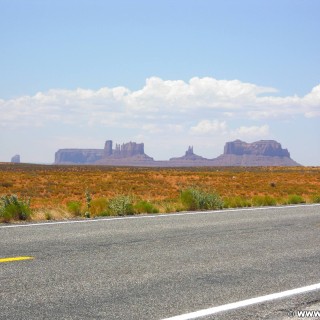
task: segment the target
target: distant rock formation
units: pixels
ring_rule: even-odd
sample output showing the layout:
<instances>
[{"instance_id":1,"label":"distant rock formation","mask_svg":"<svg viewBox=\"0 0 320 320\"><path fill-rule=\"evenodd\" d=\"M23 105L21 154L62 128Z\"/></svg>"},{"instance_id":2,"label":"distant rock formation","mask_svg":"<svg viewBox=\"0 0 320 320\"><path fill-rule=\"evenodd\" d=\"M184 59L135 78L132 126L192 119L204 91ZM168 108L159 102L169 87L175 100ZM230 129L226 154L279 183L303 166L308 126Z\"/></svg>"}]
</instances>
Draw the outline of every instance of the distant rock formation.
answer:
<instances>
[{"instance_id":1,"label":"distant rock formation","mask_svg":"<svg viewBox=\"0 0 320 320\"><path fill-rule=\"evenodd\" d=\"M135 142L131 142L120 145L121 144L116 144L116 146L114 150L112 148L112 142L113 141L109 140L105 142L105 158L110 158L121 159L133 157L138 156L140 157L152 159L151 157L147 156L144 152L144 144L142 143L139 144Z\"/></svg>"},{"instance_id":2,"label":"distant rock formation","mask_svg":"<svg viewBox=\"0 0 320 320\"><path fill-rule=\"evenodd\" d=\"M299 164L290 158L290 154L287 149L282 149L281 144L273 140L263 140L251 143L247 143L240 140L237 140L232 142L227 142L224 148L224 154L220 156L213 160L217 166L301 166Z\"/></svg>"},{"instance_id":3,"label":"distant rock formation","mask_svg":"<svg viewBox=\"0 0 320 320\"><path fill-rule=\"evenodd\" d=\"M184 156L180 157L169 158L171 159L168 161L183 161L187 160L189 161L208 160L198 155L194 154L193 150L193 146L189 146L187 151L186 151Z\"/></svg>"},{"instance_id":4,"label":"distant rock formation","mask_svg":"<svg viewBox=\"0 0 320 320\"><path fill-rule=\"evenodd\" d=\"M175 166L250 166L299 166L299 164L290 158L290 154L287 149L282 149L281 144L273 140L263 140L251 143L247 143L240 140L225 143L224 153L218 157L213 159L206 159L193 153L193 148L189 147L184 156L177 158L171 158L170 163Z\"/></svg>"},{"instance_id":5,"label":"distant rock formation","mask_svg":"<svg viewBox=\"0 0 320 320\"><path fill-rule=\"evenodd\" d=\"M289 157L290 159L290 155L287 149L282 149L281 144L273 140L263 140L251 143L247 143L240 140L236 140L232 142L227 142L224 148L224 154L243 155L251 155L268 156Z\"/></svg>"},{"instance_id":6,"label":"distant rock formation","mask_svg":"<svg viewBox=\"0 0 320 320\"><path fill-rule=\"evenodd\" d=\"M91 164L99 160L103 157L104 153L104 149L59 149L55 154L55 163L58 164Z\"/></svg>"},{"instance_id":7,"label":"distant rock formation","mask_svg":"<svg viewBox=\"0 0 320 320\"><path fill-rule=\"evenodd\" d=\"M18 155L13 156L11 159L11 163L20 163L20 155L16 154Z\"/></svg>"},{"instance_id":8,"label":"distant rock formation","mask_svg":"<svg viewBox=\"0 0 320 320\"><path fill-rule=\"evenodd\" d=\"M117 143L114 150L112 140L107 140L103 149L60 149L55 154L55 164L90 164L101 165L124 166L168 167L223 166L299 166L299 164L290 158L290 154L287 149L283 149L280 143L273 140L263 140L251 143L247 143L240 140L236 140L232 142L227 142L224 148L224 153L218 157L213 159L207 159L195 154L191 145L189 147L184 156L172 158L168 161L155 161L150 157L144 153L144 143L129 142L121 145Z\"/></svg>"},{"instance_id":9,"label":"distant rock formation","mask_svg":"<svg viewBox=\"0 0 320 320\"><path fill-rule=\"evenodd\" d=\"M112 147L113 142L110 140L106 140L104 149L62 149L58 150L55 154L55 164L109 164L116 165L119 160L128 160L128 159L133 161L138 160L152 160L154 159L148 156L144 153L144 144L142 143L139 144L134 142L130 142L122 145L116 143L116 147L114 150Z\"/></svg>"}]
</instances>

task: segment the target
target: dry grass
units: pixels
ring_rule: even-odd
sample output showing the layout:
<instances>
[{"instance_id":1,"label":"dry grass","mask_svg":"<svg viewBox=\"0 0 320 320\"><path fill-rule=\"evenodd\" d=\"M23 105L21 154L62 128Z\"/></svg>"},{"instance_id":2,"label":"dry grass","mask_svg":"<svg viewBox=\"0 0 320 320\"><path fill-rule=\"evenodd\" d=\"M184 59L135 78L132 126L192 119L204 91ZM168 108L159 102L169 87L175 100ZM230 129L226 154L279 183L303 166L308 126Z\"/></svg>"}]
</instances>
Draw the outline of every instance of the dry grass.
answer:
<instances>
[{"instance_id":1,"label":"dry grass","mask_svg":"<svg viewBox=\"0 0 320 320\"><path fill-rule=\"evenodd\" d=\"M85 207L85 190L89 189L93 199L105 197L109 199L119 194L124 194L155 203L161 211L178 210L179 205L173 205L179 197L180 191L190 186L195 186L207 191L215 190L222 198L227 199L238 197L245 199L251 199L256 196L267 195L276 199L278 204L285 203L289 195L298 195L304 198L307 202L311 202L316 195L320 195L320 167L302 167L232 168L130 168L95 166L54 166L19 164L0 164L0 196L6 194L17 194L20 198L31 197L31 206L35 211L34 219L45 219L52 218L59 219L70 218L65 205L70 201L80 201Z\"/></svg>"}]
</instances>

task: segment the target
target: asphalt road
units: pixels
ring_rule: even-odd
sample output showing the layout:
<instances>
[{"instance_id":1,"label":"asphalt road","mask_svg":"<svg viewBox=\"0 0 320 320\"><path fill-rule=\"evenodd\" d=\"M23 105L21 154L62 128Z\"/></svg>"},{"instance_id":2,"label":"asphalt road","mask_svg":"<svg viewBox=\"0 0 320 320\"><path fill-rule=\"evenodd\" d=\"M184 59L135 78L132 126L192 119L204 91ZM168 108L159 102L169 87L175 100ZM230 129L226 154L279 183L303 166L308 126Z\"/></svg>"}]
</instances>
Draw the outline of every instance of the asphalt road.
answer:
<instances>
[{"instance_id":1,"label":"asphalt road","mask_svg":"<svg viewBox=\"0 0 320 320\"><path fill-rule=\"evenodd\" d=\"M212 212L193 214L146 216L137 218L90 220L84 222L22 226L0 225L0 258L7 257L30 256L35 258L30 260L0 263L0 319L154 319L159 320L199 310L318 283L320 282L320 206L300 206L294 207ZM284 319L288 311L294 309L300 310L320 301L320 290L208 316L204 319Z\"/></svg>"}]
</instances>

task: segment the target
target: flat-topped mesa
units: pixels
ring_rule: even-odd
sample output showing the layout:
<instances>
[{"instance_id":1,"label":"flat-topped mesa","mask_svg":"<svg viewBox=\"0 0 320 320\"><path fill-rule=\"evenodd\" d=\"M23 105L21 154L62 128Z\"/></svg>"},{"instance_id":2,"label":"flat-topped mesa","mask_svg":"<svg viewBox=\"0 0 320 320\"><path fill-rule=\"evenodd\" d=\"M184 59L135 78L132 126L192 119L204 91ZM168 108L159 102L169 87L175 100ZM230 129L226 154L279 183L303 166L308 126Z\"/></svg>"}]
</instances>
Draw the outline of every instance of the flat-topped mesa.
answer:
<instances>
[{"instance_id":1,"label":"flat-topped mesa","mask_svg":"<svg viewBox=\"0 0 320 320\"><path fill-rule=\"evenodd\" d=\"M102 149L59 149L55 154L55 164L91 164L98 160L102 159L104 155L104 150Z\"/></svg>"},{"instance_id":2,"label":"flat-topped mesa","mask_svg":"<svg viewBox=\"0 0 320 320\"><path fill-rule=\"evenodd\" d=\"M251 143L247 143L240 140L235 141L226 143L224 149L224 153L218 157L212 160L213 164L219 166L299 166L301 165L290 158L290 154L287 149L282 149L281 144L273 140L263 140Z\"/></svg>"},{"instance_id":3,"label":"flat-topped mesa","mask_svg":"<svg viewBox=\"0 0 320 320\"><path fill-rule=\"evenodd\" d=\"M251 143L247 143L240 140L236 140L232 142L227 142L224 148L224 155L230 154L237 155L254 155L261 156L282 157L286 157L290 158L290 154L287 149L282 149L281 144L273 140L263 140Z\"/></svg>"}]
</instances>

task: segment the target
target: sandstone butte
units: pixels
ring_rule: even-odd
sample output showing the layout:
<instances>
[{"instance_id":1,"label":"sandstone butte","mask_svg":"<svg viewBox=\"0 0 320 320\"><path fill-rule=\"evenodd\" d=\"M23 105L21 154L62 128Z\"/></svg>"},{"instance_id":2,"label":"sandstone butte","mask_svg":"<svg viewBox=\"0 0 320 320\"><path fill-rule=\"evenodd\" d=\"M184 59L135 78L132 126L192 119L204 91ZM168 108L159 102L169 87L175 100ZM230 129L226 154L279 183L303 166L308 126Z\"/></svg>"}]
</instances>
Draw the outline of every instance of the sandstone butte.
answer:
<instances>
[{"instance_id":1,"label":"sandstone butte","mask_svg":"<svg viewBox=\"0 0 320 320\"><path fill-rule=\"evenodd\" d=\"M14 155L11 159L11 163L20 163L21 162L20 159L20 155L16 154L18 155Z\"/></svg>"},{"instance_id":2,"label":"sandstone butte","mask_svg":"<svg viewBox=\"0 0 320 320\"><path fill-rule=\"evenodd\" d=\"M116 144L114 150L112 140L107 140L103 149L60 149L55 154L55 164L74 164L97 165L124 166L161 167L190 167L213 166L301 166L290 158L290 154L287 149L283 149L279 142L272 140L263 140L251 143L247 143L240 140L225 143L224 153L216 158L208 159L194 154L193 147L189 147L184 156L173 158L167 161L157 161L144 153L144 143L131 142L120 145Z\"/></svg>"}]
</instances>

